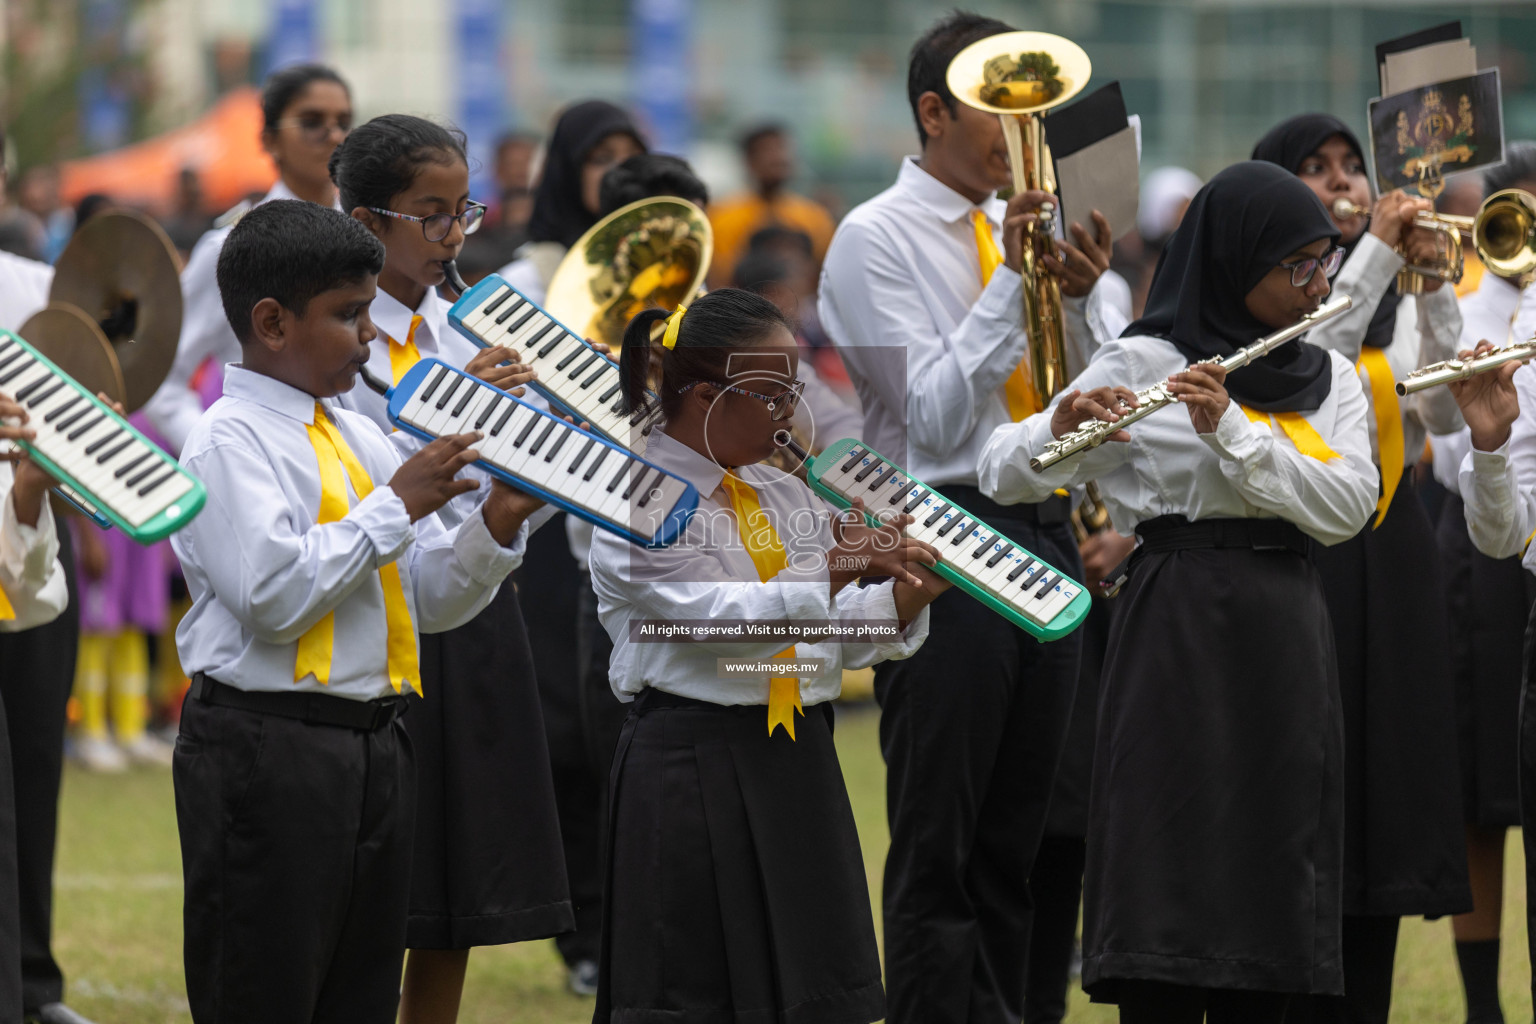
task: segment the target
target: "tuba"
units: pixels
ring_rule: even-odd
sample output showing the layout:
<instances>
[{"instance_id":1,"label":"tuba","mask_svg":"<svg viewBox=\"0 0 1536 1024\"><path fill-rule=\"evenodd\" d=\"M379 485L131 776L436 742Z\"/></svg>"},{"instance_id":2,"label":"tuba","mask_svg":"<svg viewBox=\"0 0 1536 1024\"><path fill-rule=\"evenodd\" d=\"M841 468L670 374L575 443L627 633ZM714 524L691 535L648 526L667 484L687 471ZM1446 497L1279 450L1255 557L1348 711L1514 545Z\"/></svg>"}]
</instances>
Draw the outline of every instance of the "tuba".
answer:
<instances>
[{"instance_id":1,"label":"tuba","mask_svg":"<svg viewBox=\"0 0 1536 1024\"><path fill-rule=\"evenodd\" d=\"M1439 236L1441 256L1427 264L1406 265L1399 273L1397 283L1400 294L1420 294L1426 277L1455 284L1461 280L1464 268L1463 235L1470 238L1479 257L1490 272L1523 288L1536 278L1536 196L1519 189L1504 189L1488 197L1474 217L1422 212L1415 218L1414 226L1431 230ZM1334 201L1331 208L1335 217L1367 216L1372 212L1341 197Z\"/></svg>"}]
</instances>

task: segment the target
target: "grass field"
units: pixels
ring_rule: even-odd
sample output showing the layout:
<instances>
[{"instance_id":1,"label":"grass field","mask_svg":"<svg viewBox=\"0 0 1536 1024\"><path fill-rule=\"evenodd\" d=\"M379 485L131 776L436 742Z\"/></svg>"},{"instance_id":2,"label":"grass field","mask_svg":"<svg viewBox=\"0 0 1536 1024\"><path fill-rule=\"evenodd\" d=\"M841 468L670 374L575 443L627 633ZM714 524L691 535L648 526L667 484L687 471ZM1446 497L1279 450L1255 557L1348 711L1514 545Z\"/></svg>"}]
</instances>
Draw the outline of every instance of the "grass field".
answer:
<instances>
[{"instance_id":1,"label":"grass field","mask_svg":"<svg viewBox=\"0 0 1536 1024\"><path fill-rule=\"evenodd\" d=\"M64 786L58 871L56 952L69 979L71 1004L103 1024L178 1024L189 1021L181 973L180 871L170 773L142 769L123 777L92 776L70 768ZM586 1024L592 1004L569 995L564 988L564 972L550 941L479 950L473 953L461 1020L468 1024ZM1405 921L1397 959L1393 1024L1458 1024L1464 1017L1448 922ZM878 752L874 711L858 709L842 716L836 735L863 842L872 899L876 906L887 836L883 808L883 766ZM1511 834L1502 975L1505 1013L1511 1022L1532 1020L1523 908L1524 890L1518 835ZM1092 1006L1076 991L1069 1021L1091 1024L1115 1021L1113 1010Z\"/></svg>"}]
</instances>

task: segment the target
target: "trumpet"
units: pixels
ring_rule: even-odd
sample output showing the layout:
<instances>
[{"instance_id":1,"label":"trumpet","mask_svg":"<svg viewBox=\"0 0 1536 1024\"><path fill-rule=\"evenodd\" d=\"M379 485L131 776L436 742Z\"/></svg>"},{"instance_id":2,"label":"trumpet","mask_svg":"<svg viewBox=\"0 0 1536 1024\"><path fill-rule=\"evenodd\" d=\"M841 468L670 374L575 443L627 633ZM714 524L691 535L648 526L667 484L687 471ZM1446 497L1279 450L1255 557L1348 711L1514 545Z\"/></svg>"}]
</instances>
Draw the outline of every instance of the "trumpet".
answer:
<instances>
[{"instance_id":1,"label":"trumpet","mask_svg":"<svg viewBox=\"0 0 1536 1024\"><path fill-rule=\"evenodd\" d=\"M1493 370L1509 362L1529 360L1536 357L1536 337L1524 342L1496 348L1481 357L1445 360L1418 369L1396 383L1397 395L1404 396L1435 386L1468 379L1479 374Z\"/></svg>"},{"instance_id":2,"label":"trumpet","mask_svg":"<svg viewBox=\"0 0 1536 1024\"><path fill-rule=\"evenodd\" d=\"M1490 272L1524 287L1536 278L1536 197L1520 189L1506 189L1489 196L1474 217L1422 212L1414 219L1414 226L1436 232L1443 255L1432 263L1407 265L1398 274L1398 291L1403 294L1420 294L1426 277L1459 284L1464 272L1463 235L1470 238L1478 255ZM1340 196L1332 204L1332 213L1338 218L1369 215L1371 211Z\"/></svg>"},{"instance_id":3,"label":"trumpet","mask_svg":"<svg viewBox=\"0 0 1536 1024\"><path fill-rule=\"evenodd\" d=\"M1082 421L1076 430L1046 445L1042 453L1031 459L1031 469L1040 473L1065 460L1102 445L1113 434L1165 407L1178 402L1165 379L1136 393L1137 406L1113 423L1094 419ZM1321 323L1345 312L1353 305L1349 296L1341 296L1328 302L1295 323L1236 351L1215 363L1228 372L1242 367L1262 357Z\"/></svg>"}]
</instances>

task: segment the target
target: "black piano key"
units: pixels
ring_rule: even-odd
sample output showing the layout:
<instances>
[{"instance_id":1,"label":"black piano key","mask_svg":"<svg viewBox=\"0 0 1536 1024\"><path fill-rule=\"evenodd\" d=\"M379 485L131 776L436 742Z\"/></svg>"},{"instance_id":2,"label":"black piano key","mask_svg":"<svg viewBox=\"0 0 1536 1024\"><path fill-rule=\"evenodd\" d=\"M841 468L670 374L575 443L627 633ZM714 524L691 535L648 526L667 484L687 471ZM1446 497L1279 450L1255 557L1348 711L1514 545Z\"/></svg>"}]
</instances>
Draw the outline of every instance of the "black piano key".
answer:
<instances>
[{"instance_id":1,"label":"black piano key","mask_svg":"<svg viewBox=\"0 0 1536 1024\"><path fill-rule=\"evenodd\" d=\"M486 305L482 311L482 315L488 315L493 312L508 299L517 294L509 288L501 291L496 298Z\"/></svg>"},{"instance_id":2,"label":"black piano key","mask_svg":"<svg viewBox=\"0 0 1536 1024\"><path fill-rule=\"evenodd\" d=\"M599 402L606 403L620 392L622 388L622 380L619 379L607 390L599 397Z\"/></svg>"},{"instance_id":3,"label":"black piano key","mask_svg":"<svg viewBox=\"0 0 1536 1024\"><path fill-rule=\"evenodd\" d=\"M896 473L896 467L888 464L887 468L880 472L871 482L868 489L872 492L877 490L883 485L894 477Z\"/></svg>"},{"instance_id":4,"label":"black piano key","mask_svg":"<svg viewBox=\"0 0 1536 1024\"><path fill-rule=\"evenodd\" d=\"M654 493L665 479L666 474L662 470L657 470L654 476L644 490L637 506L641 508L645 507Z\"/></svg>"},{"instance_id":5,"label":"black piano key","mask_svg":"<svg viewBox=\"0 0 1536 1024\"><path fill-rule=\"evenodd\" d=\"M0 338L0 353L2 353L9 349L14 347L19 349L20 347L13 338L6 337L8 338Z\"/></svg>"},{"instance_id":6,"label":"black piano key","mask_svg":"<svg viewBox=\"0 0 1536 1024\"><path fill-rule=\"evenodd\" d=\"M510 337L514 335L525 326L528 321L539 311L536 308L530 307L526 314L520 317L506 328L506 334Z\"/></svg>"},{"instance_id":7,"label":"black piano key","mask_svg":"<svg viewBox=\"0 0 1536 1024\"><path fill-rule=\"evenodd\" d=\"M530 447L529 452L530 457L538 454L539 450L552 434L560 425L561 421L552 418L547 421L548 425L543 432Z\"/></svg>"},{"instance_id":8,"label":"black piano key","mask_svg":"<svg viewBox=\"0 0 1536 1024\"><path fill-rule=\"evenodd\" d=\"M611 493L624 477L629 469L629 465L621 459L621 464L617 472L605 490Z\"/></svg>"},{"instance_id":9,"label":"black piano key","mask_svg":"<svg viewBox=\"0 0 1536 1024\"><path fill-rule=\"evenodd\" d=\"M159 486L177 475L177 468L173 466L168 468L164 474L154 479L138 490L137 494L141 497L146 496Z\"/></svg>"},{"instance_id":10,"label":"black piano key","mask_svg":"<svg viewBox=\"0 0 1536 1024\"><path fill-rule=\"evenodd\" d=\"M590 463L582 478L584 482L591 480L597 471L613 449L606 445L601 445L599 452L595 459Z\"/></svg>"},{"instance_id":11,"label":"black piano key","mask_svg":"<svg viewBox=\"0 0 1536 1024\"><path fill-rule=\"evenodd\" d=\"M98 464L104 464L130 446L134 441L133 435L128 435L124 437L120 434L110 436L117 437L123 437L120 443L107 449L97 458ZM87 449L88 454L91 449Z\"/></svg>"},{"instance_id":12,"label":"black piano key","mask_svg":"<svg viewBox=\"0 0 1536 1024\"><path fill-rule=\"evenodd\" d=\"M46 374L18 391L14 398L17 402L26 403L30 397L46 385L60 380L51 373Z\"/></svg>"},{"instance_id":13,"label":"black piano key","mask_svg":"<svg viewBox=\"0 0 1536 1024\"><path fill-rule=\"evenodd\" d=\"M622 415L624 412L624 400L621 398L610 407L610 412L616 415Z\"/></svg>"},{"instance_id":14,"label":"black piano key","mask_svg":"<svg viewBox=\"0 0 1536 1024\"><path fill-rule=\"evenodd\" d=\"M13 368L0 377L0 385L4 385L14 379L27 370L37 365L35 360L23 360L19 365Z\"/></svg>"},{"instance_id":15,"label":"black piano key","mask_svg":"<svg viewBox=\"0 0 1536 1024\"><path fill-rule=\"evenodd\" d=\"M957 546L977 531L979 525L974 520L957 532L951 543L952 546Z\"/></svg>"},{"instance_id":16,"label":"black piano key","mask_svg":"<svg viewBox=\"0 0 1536 1024\"><path fill-rule=\"evenodd\" d=\"M598 443L596 438L589 437L586 442L568 468L567 472L574 473L589 455L593 447Z\"/></svg>"},{"instance_id":17,"label":"black piano key","mask_svg":"<svg viewBox=\"0 0 1536 1024\"><path fill-rule=\"evenodd\" d=\"M474 429L478 431L482 429L485 424L498 407L498 404L504 400L498 395L485 405L485 407L476 420L474 424Z\"/></svg>"},{"instance_id":18,"label":"black piano key","mask_svg":"<svg viewBox=\"0 0 1536 1024\"><path fill-rule=\"evenodd\" d=\"M54 382L52 385L37 393L35 395L29 404L35 409L40 409L43 403L66 386L66 381L62 378L55 378Z\"/></svg>"},{"instance_id":19,"label":"black piano key","mask_svg":"<svg viewBox=\"0 0 1536 1024\"><path fill-rule=\"evenodd\" d=\"M913 481L909 480L903 481L897 480L898 485L892 495L888 500L888 504L893 506L911 493L911 489L913 485Z\"/></svg>"},{"instance_id":20,"label":"black piano key","mask_svg":"<svg viewBox=\"0 0 1536 1024\"><path fill-rule=\"evenodd\" d=\"M873 473L881 468L884 464L877 460L872 462L853 477L855 482L861 482Z\"/></svg>"},{"instance_id":21,"label":"black piano key","mask_svg":"<svg viewBox=\"0 0 1536 1024\"><path fill-rule=\"evenodd\" d=\"M952 505L946 502L934 510L924 523L925 526L931 526L938 522L947 511L951 510Z\"/></svg>"},{"instance_id":22,"label":"black piano key","mask_svg":"<svg viewBox=\"0 0 1536 1024\"><path fill-rule=\"evenodd\" d=\"M529 418L529 421L514 440L514 447L521 447L536 426L545 421L545 417L535 415Z\"/></svg>"},{"instance_id":23,"label":"black piano key","mask_svg":"<svg viewBox=\"0 0 1536 1024\"><path fill-rule=\"evenodd\" d=\"M1021 582L1021 589L1027 590L1033 585L1038 583L1045 568L1044 564L1036 562L1034 566L1026 573Z\"/></svg>"},{"instance_id":24,"label":"black piano key","mask_svg":"<svg viewBox=\"0 0 1536 1024\"><path fill-rule=\"evenodd\" d=\"M520 308L527 304L525 299L519 296L517 300L510 305L496 317L494 322L499 325L505 323L508 318Z\"/></svg>"},{"instance_id":25,"label":"black piano key","mask_svg":"<svg viewBox=\"0 0 1536 1024\"><path fill-rule=\"evenodd\" d=\"M66 418L57 425L57 429L61 432L68 431L81 419L96 410L95 406L87 400L78 410ZM74 435L70 435L72 440Z\"/></svg>"},{"instance_id":26,"label":"black piano key","mask_svg":"<svg viewBox=\"0 0 1536 1024\"><path fill-rule=\"evenodd\" d=\"M465 375L455 372L453 381L445 391L436 404L435 409L440 410L445 408L460 386L468 379Z\"/></svg>"},{"instance_id":27,"label":"black piano key","mask_svg":"<svg viewBox=\"0 0 1536 1024\"><path fill-rule=\"evenodd\" d=\"M161 463L157 461L146 467L141 471L125 481L125 486L132 488L137 487L156 472Z\"/></svg>"},{"instance_id":28,"label":"black piano key","mask_svg":"<svg viewBox=\"0 0 1536 1024\"><path fill-rule=\"evenodd\" d=\"M76 441L94 428L106 419L106 414L98 410L98 415L83 424L68 435L68 440ZM92 454L96 448L115 435L109 433L86 448L85 454ZM95 409L95 405L90 408Z\"/></svg>"},{"instance_id":29,"label":"black piano key","mask_svg":"<svg viewBox=\"0 0 1536 1024\"><path fill-rule=\"evenodd\" d=\"M910 513L915 509L919 507L922 502L931 492L926 489L919 488L918 493L915 494L904 508L904 513Z\"/></svg>"},{"instance_id":30,"label":"black piano key","mask_svg":"<svg viewBox=\"0 0 1536 1024\"><path fill-rule=\"evenodd\" d=\"M0 370L3 370L26 355L25 350L19 349L0 361Z\"/></svg>"},{"instance_id":31,"label":"black piano key","mask_svg":"<svg viewBox=\"0 0 1536 1024\"><path fill-rule=\"evenodd\" d=\"M1006 546L996 552L986 563L987 567L993 567L1001 560L1006 557L1014 550L1014 545L1009 542Z\"/></svg>"},{"instance_id":32,"label":"black piano key","mask_svg":"<svg viewBox=\"0 0 1536 1024\"><path fill-rule=\"evenodd\" d=\"M1035 598L1042 598L1046 596L1061 578L1059 575L1052 575L1048 574L1047 577L1035 593Z\"/></svg>"},{"instance_id":33,"label":"black piano key","mask_svg":"<svg viewBox=\"0 0 1536 1024\"><path fill-rule=\"evenodd\" d=\"M950 530L967 521L967 517L963 515L952 517L952 518L937 531L937 535L942 537L948 534ZM945 509L950 508L946 504Z\"/></svg>"},{"instance_id":34,"label":"black piano key","mask_svg":"<svg viewBox=\"0 0 1536 1024\"><path fill-rule=\"evenodd\" d=\"M84 396L76 391L67 401L57 406L44 417L44 421L51 423L57 419L64 413L84 400Z\"/></svg>"},{"instance_id":35,"label":"black piano key","mask_svg":"<svg viewBox=\"0 0 1536 1024\"><path fill-rule=\"evenodd\" d=\"M583 344L579 344L556 364L555 369L557 372L563 370L579 356L592 351L589 347Z\"/></svg>"},{"instance_id":36,"label":"black piano key","mask_svg":"<svg viewBox=\"0 0 1536 1024\"><path fill-rule=\"evenodd\" d=\"M846 472L852 469L864 456L866 449L860 447L856 447L850 451L848 461L843 464L842 471Z\"/></svg>"},{"instance_id":37,"label":"black piano key","mask_svg":"<svg viewBox=\"0 0 1536 1024\"><path fill-rule=\"evenodd\" d=\"M423 403L427 402L445 377L450 371L448 367L444 365L439 365L433 374L423 392L421 398Z\"/></svg>"},{"instance_id":38,"label":"black piano key","mask_svg":"<svg viewBox=\"0 0 1536 1024\"><path fill-rule=\"evenodd\" d=\"M567 375L569 379L574 380L578 378L582 373L586 372L593 363L602 359L601 354L595 350L592 350L588 358L580 364Z\"/></svg>"},{"instance_id":39,"label":"black piano key","mask_svg":"<svg viewBox=\"0 0 1536 1024\"><path fill-rule=\"evenodd\" d=\"M519 407L518 403L514 402L509 402L505 410L490 431L490 436L497 436L505 426L510 418Z\"/></svg>"},{"instance_id":40,"label":"black piano key","mask_svg":"<svg viewBox=\"0 0 1536 1024\"><path fill-rule=\"evenodd\" d=\"M593 385L612 369L612 364L605 360L603 365L593 372L579 387L584 390Z\"/></svg>"},{"instance_id":41,"label":"black piano key","mask_svg":"<svg viewBox=\"0 0 1536 1024\"><path fill-rule=\"evenodd\" d=\"M641 481L646 475L644 467L636 467L636 470L631 475L629 487L623 492L622 497L627 502L635 492Z\"/></svg>"},{"instance_id":42,"label":"black piano key","mask_svg":"<svg viewBox=\"0 0 1536 1024\"><path fill-rule=\"evenodd\" d=\"M554 332L554 337L535 353L537 358L545 358L561 344L566 336L557 323L552 321L527 343L530 349L537 344L550 332Z\"/></svg>"},{"instance_id":43,"label":"black piano key","mask_svg":"<svg viewBox=\"0 0 1536 1024\"><path fill-rule=\"evenodd\" d=\"M568 429L562 430L544 457L546 462L553 462L558 452L568 438L575 435L576 431Z\"/></svg>"},{"instance_id":44,"label":"black piano key","mask_svg":"<svg viewBox=\"0 0 1536 1024\"><path fill-rule=\"evenodd\" d=\"M459 402L455 406L451 415L455 419L463 414L466 408L477 395L479 390L478 386L471 385L465 391Z\"/></svg>"},{"instance_id":45,"label":"black piano key","mask_svg":"<svg viewBox=\"0 0 1536 1024\"><path fill-rule=\"evenodd\" d=\"M991 548L996 538L995 535L987 534L972 554L972 558L978 558ZM976 536L981 536L979 527Z\"/></svg>"},{"instance_id":46,"label":"black piano key","mask_svg":"<svg viewBox=\"0 0 1536 1024\"><path fill-rule=\"evenodd\" d=\"M1031 567L1038 564L1034 559L1026 555L1023 561L1007 574L1006 581L1011 582Z\"/></svg>"},{"instance_id":47,"label":"black piano key","mask_svg":"<svg viewBox=\"0 0 1536 1024\"><path fill-rule=\"evenodd\" d=\"M147 459L150 458L152 453L147 449L138 456L130 460L115 471L114 478L120 479L132 471Z\"/></svg>"}]
</instances>

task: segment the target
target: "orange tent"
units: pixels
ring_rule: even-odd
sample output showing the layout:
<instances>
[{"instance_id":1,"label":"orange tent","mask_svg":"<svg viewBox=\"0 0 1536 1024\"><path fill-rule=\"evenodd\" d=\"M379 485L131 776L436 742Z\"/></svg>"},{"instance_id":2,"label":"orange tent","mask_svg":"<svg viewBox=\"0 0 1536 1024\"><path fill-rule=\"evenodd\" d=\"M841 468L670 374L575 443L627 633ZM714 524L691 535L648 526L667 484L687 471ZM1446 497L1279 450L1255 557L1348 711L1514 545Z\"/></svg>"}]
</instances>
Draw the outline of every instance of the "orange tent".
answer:
<instances>
[{"instance_id":1,"label":"orange tent","mask_svg":"<svg viewBox=\"0 0 1536 1024\"><path fill-rule=\"evenodd\" d=\"M160 211L170 209L181 169L189 166L198 172L208 209L221 210L233 205L250 192L266 192L277 178L274 166L260 144L262 118L257 90L247 87L227 93L208 113L188 125L124 148L62 164L62 190L65 201L72 204L90 192L105 193L117 201Z\"/></svg>"}]
</instances>

